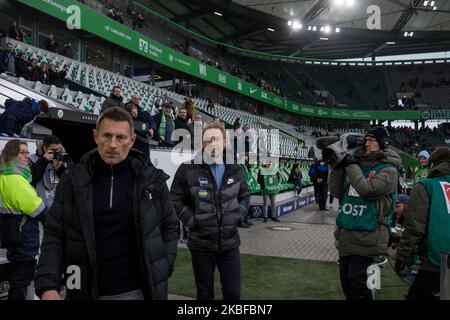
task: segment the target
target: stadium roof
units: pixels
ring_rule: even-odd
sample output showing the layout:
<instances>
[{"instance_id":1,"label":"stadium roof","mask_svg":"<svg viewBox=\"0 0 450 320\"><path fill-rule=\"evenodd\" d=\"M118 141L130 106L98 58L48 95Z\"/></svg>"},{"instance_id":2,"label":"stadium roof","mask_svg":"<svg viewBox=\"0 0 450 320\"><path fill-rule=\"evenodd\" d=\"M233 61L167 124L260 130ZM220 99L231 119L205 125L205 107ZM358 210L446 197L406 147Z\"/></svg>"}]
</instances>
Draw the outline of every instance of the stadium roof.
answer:
<instances>
[{"instance_id":1,"label":"stadium roof","mask_svg":"<svg viewBox=\"0 0 450 320\"><path fill-rule=\"evenodd\" d=\"M391 55L443 51L450 51L450 0L425 1L421 0L303 0L299 1L281 0L159 0L138 0L134 1L143 5L195 32L217 41L248 49L282 55L325 58L358 58L376 55ZM380 29L368 30L367 22L371 14L366 12L371 4L380 8ZM301 30L294 31L287 21L296 21L304 26ZM325 33L319 29L330 26L330 33ZM317 31L308 30L308 26L316 26ZM413 36L405 37L405 32L413 32ZM353 2L353 6L347 6L347 2ZM388 45L387 42L396 42ZM338 27L339 33L335 32Z\"/></svg>"}]
</instances>

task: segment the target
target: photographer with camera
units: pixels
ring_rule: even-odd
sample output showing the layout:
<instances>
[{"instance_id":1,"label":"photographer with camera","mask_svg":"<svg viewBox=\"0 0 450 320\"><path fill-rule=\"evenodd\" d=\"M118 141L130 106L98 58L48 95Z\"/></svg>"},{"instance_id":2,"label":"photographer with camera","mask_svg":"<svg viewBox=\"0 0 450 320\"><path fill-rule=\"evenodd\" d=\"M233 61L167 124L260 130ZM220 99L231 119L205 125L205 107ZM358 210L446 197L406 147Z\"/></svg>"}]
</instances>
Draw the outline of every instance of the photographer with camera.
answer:
<instances>
[{"instance_id":1,"label":"photographer with camera","mask_svg":"<svg viewBox=\"0 0 450 320\"><path fill-rule=\"evenodd\" d=\"M351 152L349 135L344 135L337 141L323 149L324 157L329 154L329 150L333 150L335 155L330 162L331 168L329 179L329 185L332 196L337 197L340 204L339 213L336 220L337 228L335 232L336 246L339 252L339 262L341 285L347 300L372 300L372 294L366 285L367 279L367 268L374 263L375 258L386 253L389 235L388 229L395 207L395 201L398 178L397 168L401 163L399 155L394 151L387 148L389 144L389 132L383 127L375 127L367 132L364 137L364 144L361 148L362 139L358 142L359 146ZM340 148L344 152L339 152Z\"/></svg>"},{"instance_id":2,"label":"photographer with camera","mask_svg":"<svg viewBox=\"0 0 450 320\"><path fill-rule=\"evenodd\" d=\"M52 204L57 184L59 183L60 178L66 169L68 164L68 158L66 154L59 138L54 135L49 135L44 137L41 148L38 148L37 154L30 155L30 165L32 177L31 185L36 188L38 194L44 201L47 208L50 208Z\"/></svg>"}]
</instances>

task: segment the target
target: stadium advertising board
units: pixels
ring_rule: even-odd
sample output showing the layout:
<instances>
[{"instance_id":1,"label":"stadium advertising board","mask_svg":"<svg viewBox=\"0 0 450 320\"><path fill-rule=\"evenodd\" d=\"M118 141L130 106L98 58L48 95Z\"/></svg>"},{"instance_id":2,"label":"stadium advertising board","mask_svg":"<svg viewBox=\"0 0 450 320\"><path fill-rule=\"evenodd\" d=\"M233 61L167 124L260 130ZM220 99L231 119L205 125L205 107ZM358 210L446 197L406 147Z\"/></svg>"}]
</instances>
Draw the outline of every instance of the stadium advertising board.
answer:
<instances>
[{"instance_id":1,"label":"stadium advertising board","mask_svg":"<svg viewBox=\"0 0 450 320\"><path fill-rule=\"evenodd\" d=\"M450 119L450 110L433 110L429 111L422 111L421 115L421 119L423 120L442 119Z\"/></svg>"},{"instance_id":2,"label":"stadium advertising board","mask_svg":"<svg viewBox=\"0 0 450 320\"><path fill-rule=\"evenodd\" d=\"M57 18L67 22L69 28L79 28L96 35L108 41L169 67L253 98L284 110L306 116L334 119L349 120L417 120L421 119L420 111L371 111L324 108L300 104L291 101L274 94L229 74L169 48L129 28L74 0L18 0L21 2Z\"/></svg>"}]
</instances>

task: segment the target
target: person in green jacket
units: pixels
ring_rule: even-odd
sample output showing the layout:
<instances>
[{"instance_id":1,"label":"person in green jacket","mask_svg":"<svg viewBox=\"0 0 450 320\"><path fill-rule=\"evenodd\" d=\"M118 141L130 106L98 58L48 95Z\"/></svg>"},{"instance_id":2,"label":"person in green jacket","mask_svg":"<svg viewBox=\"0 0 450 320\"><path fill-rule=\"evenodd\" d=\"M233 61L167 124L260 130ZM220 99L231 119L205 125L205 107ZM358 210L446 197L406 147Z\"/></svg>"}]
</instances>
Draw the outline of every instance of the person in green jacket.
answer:
<instances>
[{"instance_id":1,"label":"person in green jacket","mask_svg":"<svg viewBox=\"0 0 450 320\"><path fill-rule=\"evenodd\" d=\"M450 251L450 196L450 148L445 145L436 149L429 158L430 170L428 178L419 181L412 191L408 207L405 213L405 230L396 251L395 271L400 275L411 253L417 245L422 265L414 281L409 289L406 298L412 300L431 300L436 299L440 289L440 261L442 253Z\"/></svg>"},{"instance_id":2,"label":"person in green jacket","mask_svg":"<svg viewBox=\"0 0 450 320\"><path fill-rule=\"evenodd\" d=\"M398 176L396 166L402 164L399 155L394 151L388 148L389 140L389 133L384 127L375 127L366 133L364 147L357 151L354 156L348 155L340 162L338 167L332 165L329 178L329 187L332 196L338 198L340 205L339 212L336 222L337 227L335 232L336 246L339 252L339 264L341 285L347 300L372 300L372 294L367 285L367 268L374 263L374 258L386 253L388 241L388 227L394 210Z\"/></svg>"},{"instance_id":3,"label":"person in green jacket","mask_svg":"<svg viewBox=\"0 0 450 320\"><path fill-rule=\"evenodd\" d=\"M39 253L39 229L38 218L45 218L45 204L31 185L31 172L28 166L28 150L27 143L16 139L7 142L0 156L0 213L1 217L0 228L0 235L1 247L7 249L7 258L11 264L11 272L9 282L8 300L25 300L27 295L27 288L34 278L36 263L36 257Z\"/></svg>"},{"instance_id":4,"label":"person in green jacket","mask_svg":"<svg viewBox=\"0 0 450 320\"><path fill-rule=\"evenodd\" d=\"M267 222L269 201L270 201L271 211L271 219L277 222L281 221L276 217L275 208L275 196L279 193L279 189L277 173L278 170L274 168L272 161L268 161L264 163L258 175L258 182L261 187L263 198L263 218L264 218L263 222L265 223Z\"/></svg>"},{"instance_id":5,"label":"person in green jacket","mask_svg":"<svg viewBox=\"0 0 450 320\"><path fill-rule=\"evenodd\" d=\"M418 158L420 165L415 168L414 175L414 185L418 183L419 181L427 178L428 176L429 171L428 164L428 160L430 156L428 152L424 150L419 153Z\"/></svg>"}]
</instances>

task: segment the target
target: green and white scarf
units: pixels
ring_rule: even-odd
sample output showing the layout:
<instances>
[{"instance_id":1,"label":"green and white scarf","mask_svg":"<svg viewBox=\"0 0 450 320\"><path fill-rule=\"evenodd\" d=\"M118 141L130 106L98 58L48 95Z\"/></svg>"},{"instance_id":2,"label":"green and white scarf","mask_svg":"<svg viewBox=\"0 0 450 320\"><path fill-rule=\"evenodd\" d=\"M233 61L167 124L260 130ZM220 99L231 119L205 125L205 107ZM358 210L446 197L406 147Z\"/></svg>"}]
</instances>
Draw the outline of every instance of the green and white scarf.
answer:
<instances>
[{"instance_id":1,"label":"green and white scarf","mask_svg":"<svg viewBox=\"0 0 450 320\"><path fill-rule=\"evenodd\" d=\"M7 175L12 175L14 174L23 176L30 183L32 179L31 172L30 168L27 166L15 163L14 163L6 165L0 167L0 174Z\"/></svg>"}]
</instances>

